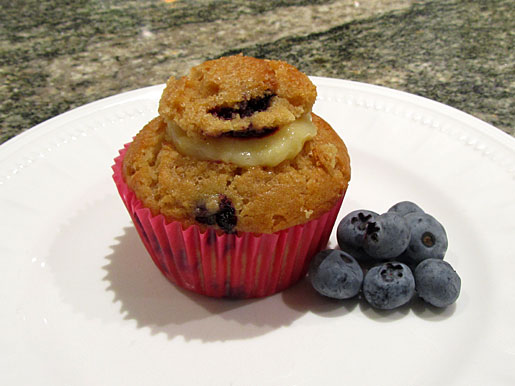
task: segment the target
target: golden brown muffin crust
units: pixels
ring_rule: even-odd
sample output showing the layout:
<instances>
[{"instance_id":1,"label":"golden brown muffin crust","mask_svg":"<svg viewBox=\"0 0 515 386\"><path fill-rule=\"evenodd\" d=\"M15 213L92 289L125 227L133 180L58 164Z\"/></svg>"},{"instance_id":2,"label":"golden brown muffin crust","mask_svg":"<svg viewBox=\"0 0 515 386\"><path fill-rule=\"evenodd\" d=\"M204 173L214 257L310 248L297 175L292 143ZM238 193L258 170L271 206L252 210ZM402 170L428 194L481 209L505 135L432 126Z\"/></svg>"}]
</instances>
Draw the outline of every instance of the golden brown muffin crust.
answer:
<instances>
[{"instance_id":1,"label":"golden brown muffin crust","mask_svg":"<svg viewBox=\"0 0 515 386\"><path fill-rule=\"evenodd\" d=\"M159 104L159 114L167 121L172 121L190 136L206 136L215 137L233 132L258 131L269 130L289 124L311 110L316 98L316 89L308 77L293 66L281 61L266 60L240 55L236 55L205 62L191 69L189 74L179 79L171 78L168 81Z\"/></svg>"},{"instance_id":2,"label":"golden brown muffin crust","mask_svg":"<svg viewBox=\"0 0 515 386\"><path fill-rule=\"evenodd\" d=\"M324 120L313 114L313 123L318 127L318 134L304 145L303 149L294 159L285 161L274 167L242 167L229 163L204 161L180 154L171 142L165 140L166 123L162 117L157 117L147 124L134 139L125 156L123 164L124 179L137 196L154 215L162 213L168 221L179 220L186 226L196 224L205 227L209 224L219 228L218 222L213 223L215 213L232 208L236 223L232 231L271 233L317 218L332 208L346 190L350 176L350 162L345 145L336 133Z\"/></svg>"}]
</instances>

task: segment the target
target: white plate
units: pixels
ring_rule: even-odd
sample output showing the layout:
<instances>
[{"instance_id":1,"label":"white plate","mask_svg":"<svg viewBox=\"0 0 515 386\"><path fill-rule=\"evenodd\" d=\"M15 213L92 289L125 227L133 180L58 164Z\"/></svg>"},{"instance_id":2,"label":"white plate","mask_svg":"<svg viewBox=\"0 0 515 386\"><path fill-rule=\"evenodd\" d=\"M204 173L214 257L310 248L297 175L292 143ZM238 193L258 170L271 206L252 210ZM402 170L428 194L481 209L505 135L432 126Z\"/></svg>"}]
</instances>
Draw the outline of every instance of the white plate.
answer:
<instances>
[{"instance_id":1,"label":"white plate","mask_svg":"<svg viewBox=\"0 0 515 386\"><path fill-rule=\"evenodd\" d=\"M413 200L444 223L451 241L446 259L456 268L462 279L462 292L457 304L439 312L420 303L388 313L375 312L362 301L334 302L317 297L305 282L270 298L248 301L215 300L180 291L164 279L147 256L112 183L110 166L119 149L156 113L162 85L138 90L91 103L43 123L0 146L0 211L1 215L0 278L0 383L7 385L45 384L52 385L174 385L513 385L515 356L515 255L513 244L515 233L515 140L492 126L449 107L413 95L369 85L325 78L313 78L320 94L314 110L329 121L346 141L352 158L353 177L341 214L363 207L383 212L399 200Z\"/></svg>"}]
</instances>

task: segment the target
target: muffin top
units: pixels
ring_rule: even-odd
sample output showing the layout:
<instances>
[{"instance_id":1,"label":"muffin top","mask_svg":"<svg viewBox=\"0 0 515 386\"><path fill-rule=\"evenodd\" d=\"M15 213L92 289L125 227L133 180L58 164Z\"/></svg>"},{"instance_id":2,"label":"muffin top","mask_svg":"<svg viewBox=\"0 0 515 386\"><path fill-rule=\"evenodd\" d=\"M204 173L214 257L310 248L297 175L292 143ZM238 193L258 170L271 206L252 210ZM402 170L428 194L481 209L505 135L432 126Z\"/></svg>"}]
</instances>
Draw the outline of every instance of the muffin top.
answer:
<instances>
[{"instance_id":1,"label":"muffin top","mask_svg":"<svg viewBox=\"0 0 515 386\"><path fill-rule=\"evenodd\" d=\"M316 96L316 88L305 74L285 62L259 59L237 55L206 62L193 68L188 75L178 79L170 78L159 102L159 115L142 129L128 149L123 162L123 175L126 182L140 200L154 215L161 214L169 221L180 221L185 227L195 224L202 228L213 227L228 233L240 232L271 233L315 219L333 208L345 191L350 177L349 157L344 143L327 123L311 112Z\"/></svg>"},{"instance_id":2,"label":"muffin top","mask_svg":"<svg viewBox=\"0 0 515 386\"><path fill-rule=\"evenodd\" d=\"M308 77L293 66L281 61L259 59L240 55L235 55L205 62L191 69L189 75L176 79L172 77L168 81L159 104L159 113L166 123L179 127L188 137L218 138L222 137L253 138L266 136L308 114L311 110L316 98L316 89Z\"/></svg>"},{"instance_id":3,"label":"muffin top","mask_svg":"<svg viewBox=\"0 0 515 386\"><path fill-rule=\"evenodd\" d=\"M317 135L306 143L294 158L286 160L275 166L258 166L244 167L228 162L215 162L181 154L172 141L167 139L167 124L161 115L154 119L140 131L128 149L123 162L123 175L126 182L140 200L154 215L163 214L167 221L180 221L184 227L195 224L202 228L213 227L228 233L241 232L271 233L315 219L330 210L342 196L346 189L350 178L349 158L344 143L327 123L313 113L312 122L317 128Z\"/></svg>"}]
</instances>

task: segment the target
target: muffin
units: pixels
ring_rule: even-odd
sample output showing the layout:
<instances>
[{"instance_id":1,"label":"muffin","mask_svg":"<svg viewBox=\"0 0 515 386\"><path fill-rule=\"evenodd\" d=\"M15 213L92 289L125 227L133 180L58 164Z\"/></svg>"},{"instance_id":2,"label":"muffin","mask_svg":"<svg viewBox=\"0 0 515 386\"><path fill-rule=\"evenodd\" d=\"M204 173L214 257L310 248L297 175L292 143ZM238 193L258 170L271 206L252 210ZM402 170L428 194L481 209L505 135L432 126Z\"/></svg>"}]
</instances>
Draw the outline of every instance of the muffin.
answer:
<instances>
[{"instance_id":1,"label":"muffin","mask_svg":"<svg viewBox=\"0 0 515 386\"><path fill-rule=\"evenodd\" d=\"M350 163L345 145L328 123L311 112L316 96L316 88L306 75L285 62L259 59L237 55L206 62L193 68L187 76L169 79L159 103L159 115L147 124L123 150L115 161L114 178L121 196L148 251L165 276L179 286L205 295L219 297L258 297L270 295L289 287L305 274L310 260L326 244L350 179Z\"/></svg>"}]
</instances>

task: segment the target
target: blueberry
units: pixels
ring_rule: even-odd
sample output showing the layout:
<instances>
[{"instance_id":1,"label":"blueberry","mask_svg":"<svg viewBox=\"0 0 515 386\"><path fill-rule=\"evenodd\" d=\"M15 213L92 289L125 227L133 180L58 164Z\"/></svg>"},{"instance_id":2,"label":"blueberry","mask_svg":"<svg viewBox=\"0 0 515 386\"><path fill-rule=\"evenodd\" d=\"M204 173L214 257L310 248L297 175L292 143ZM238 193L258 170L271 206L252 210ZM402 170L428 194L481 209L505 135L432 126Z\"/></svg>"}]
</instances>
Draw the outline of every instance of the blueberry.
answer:
<instances>
[{"instance_id":1,"label":"blueberry","mask_svg":"<svg viewBox=\"0 0 515 386\"><path fill-rule=\"evenodd\" d=\"M357 262L351 255L339 250L326 250L318 253L310 264L309 277L312 285L316 291L325 296L336 299L347 299L356 295L360 290L363 279L363 271Z\"/></svg>"},{"instance_id":2,"label":"blueberry","mask_svg":"<svg viewBox=\"0 0 515 386\"><path fill-rule=\"evenodd\" d=\"M363 293L368 303L375 308L385 310L390 310L401 306L409 302L415 293L415 281L411 270L404 264L397 262L388 262L370 269L365 276L363 283Z\"/></svg>"},{"instance_id":3,"label":"blueberry","mask_svg":"<svg viewBox=\"0 0 515 386\"><path fill-rule=\"evenodd\" d=\"M215 215L217 225L223 230L227 233L234 233L234 228L237 223L236 211L232 204L231 200L224 195L221 195L219 211Z\"/></svg>"},{"instance_id":4,"label":"blueberry","mask_svg":"<svg viewBox=\"0 0 515 386\"><path fill-rule=\"evenodd\" d=\"M355 210L344 217L339 224L337 230L337 238L340 248L353 256L360 261L371 259L363 250L363 244L365 239L367 227L370 222L373 222L378 214L371 211L361 209L363 210Z\"/></svg>"},{"instance_id":5,"label":"blueberry","mask_svg":"<svg viewBox=\"0 0 515 386\"><path fill-rule=\"evenodd\" d=\"M399 202L393 206L388 210L388 212L392 212L397 214L401 216L405 216L409 213L417 212L420 213L424 213L424 211L416 204L410 201L401 201L403 202Z\"/></svg>"},{"instance_id":6,"label":"blueberry","mask_svg":"<svg viewBox=\"0 0 515 386\"><path fill-rule=\"evenodd\" d=\"M416 288L419 296L425 301L437 307L445 307L455 302L460 294L461 284L461 280L456 272L448 262L438 259L426 259L417 266L415 273Z\"/></svg>"},{"instance_id":7,"label":"blueberry","mask_svg":"<svg viewBox=\"0 0 515 386\"><path fill-rule=\"evenodd\" d=\"M363 244L363 248L366 253L374 258L381 259L387 259L396 258L404 252L408 246L410 239L410 232L407 224L403 217L395 213L389 212L376 217L374 221L368 223L366 231L366 236Z\"/></svg>"},{"instance_id":8,"label":"blueberry","mask_svg":"<svg viewBox=\"0 0 515 386\"><path fill-rule=\"evenodd\" d=\"M244 98L243 100L230 107L224 106L218 106L211 109L207 112L223 120L231 120L240 117L242 118L249 117L258 112L265 111L269 108L275 95L271 92L266 92L263 96L248 99Z\"/></svg>"},{"instance_id":9,"label":"blueberry","mask_svg":"<svg viewBox=\"0 0 515 386\"><path fill-rule=\"evenodd\" d=\"M218 225L226 234L235 233L234 229L237 224L237 218L235 209L232 204L231 200L226 196L222 194L220 194L213 197L212 200L216 201L217 210L208 209L206 202L200 201L196 206L194 215L197 222L208 225Z\"/></svg>"},{"instance_id":10,"label":"blueberry","mask_svg":"<svg viewBox=\"0 0 515 386\"><path fill-rule=\"evenodd\" d=\"M410 230L411 238L405 254L407 258L417 264L426 259L432 258L443 259L445 255L448 245L448 239L444 228L435 218L428 214L424 213L410 213L404 217Z\"/></svg>"}]
</instances>

